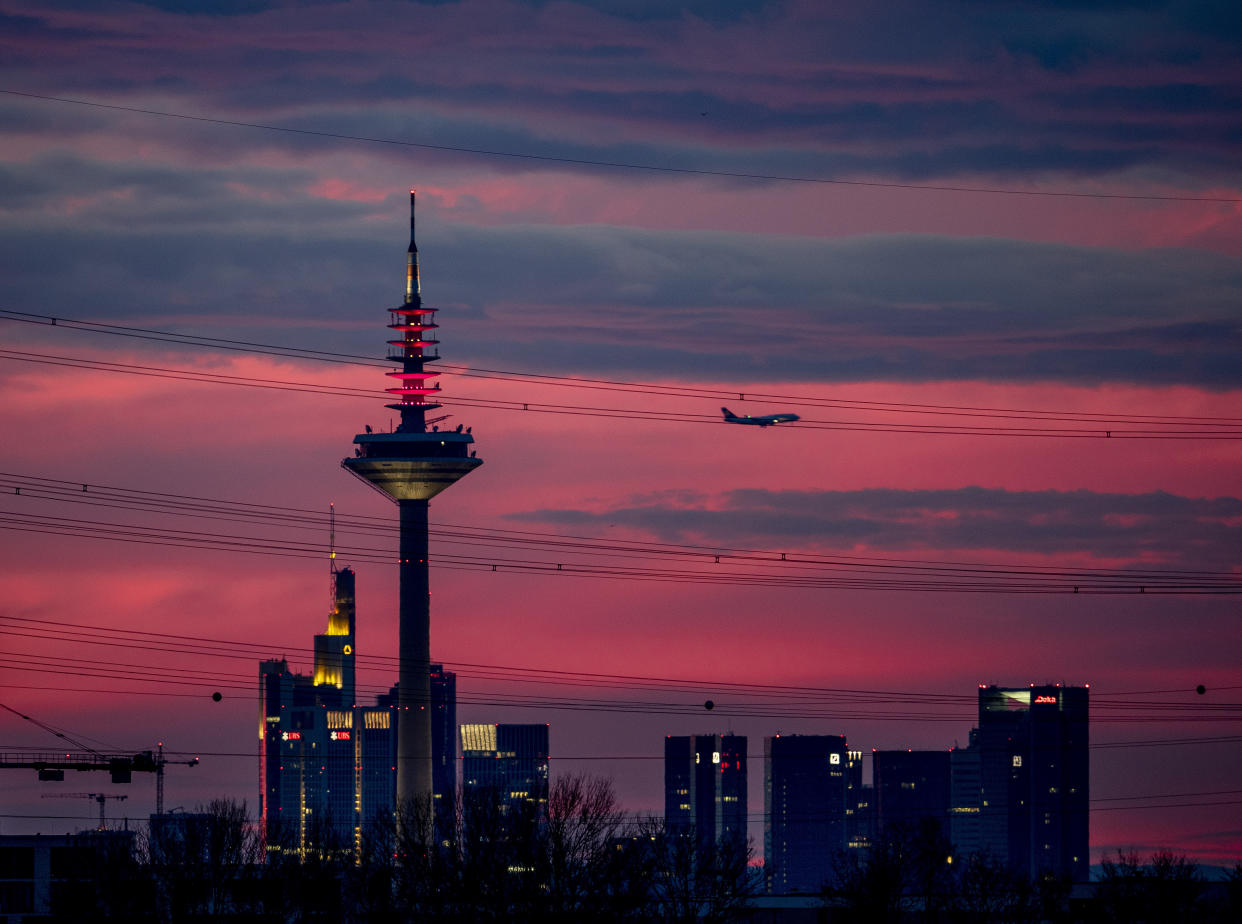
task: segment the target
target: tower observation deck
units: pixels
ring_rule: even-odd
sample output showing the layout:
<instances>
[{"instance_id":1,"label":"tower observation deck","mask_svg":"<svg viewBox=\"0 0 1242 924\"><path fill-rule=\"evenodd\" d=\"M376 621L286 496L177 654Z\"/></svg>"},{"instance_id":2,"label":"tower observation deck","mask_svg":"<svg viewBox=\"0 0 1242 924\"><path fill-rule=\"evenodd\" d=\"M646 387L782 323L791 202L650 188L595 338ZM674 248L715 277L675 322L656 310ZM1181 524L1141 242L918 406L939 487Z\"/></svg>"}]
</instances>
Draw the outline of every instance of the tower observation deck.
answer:
<instances>
[{"instance_id":1,"label":"tower observation deck","mask_svg":"<svg viewBox=\"0 0 1242 924\"><path fill-rule=\"evenodd\" d=\"M396 381L386 390L396 402L386 406L400 413L400 424L390 433L361 433L354 437L355 455L342 461L343 467L397 503L399 512L399 683L397 703L397 802L432 797L432 743L430 697L430 609L428 566L428 511L430 499L483 463L470 448L474 437L460 426L451 431L428 430L427 413L441 406L435 400L441 390L434 380L440 374L425 365L439 360L436 310L422 305L417 246L415 240L415 190L410 190L410 242L407 254L406 292L403 304L390 310L389 329L394 332L387 358L401 368L386 374Z\"/></svg>"}]
</instances>

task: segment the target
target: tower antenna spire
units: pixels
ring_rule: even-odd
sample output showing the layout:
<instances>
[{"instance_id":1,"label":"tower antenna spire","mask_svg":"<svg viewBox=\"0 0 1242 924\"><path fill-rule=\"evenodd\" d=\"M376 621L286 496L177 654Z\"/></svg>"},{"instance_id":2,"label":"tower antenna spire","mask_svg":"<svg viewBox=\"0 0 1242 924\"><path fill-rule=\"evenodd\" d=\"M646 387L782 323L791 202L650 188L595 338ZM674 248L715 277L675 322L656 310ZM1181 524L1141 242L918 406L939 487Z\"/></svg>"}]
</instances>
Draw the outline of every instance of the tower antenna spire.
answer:
<instances>
[{"instance_id":1,"label":"tower antenna spire","mask_svg":"<svg viewBox=\"0 0 1242 924\"><path fill-rule=\"evenodd\" d=\"M416 242L415 223L416 189L410 188L410 240L407 255L407 280L405 300L405 304L417 307L421 305L421 286L419 273L418 250Z\"/></svg>"}]
</instances>

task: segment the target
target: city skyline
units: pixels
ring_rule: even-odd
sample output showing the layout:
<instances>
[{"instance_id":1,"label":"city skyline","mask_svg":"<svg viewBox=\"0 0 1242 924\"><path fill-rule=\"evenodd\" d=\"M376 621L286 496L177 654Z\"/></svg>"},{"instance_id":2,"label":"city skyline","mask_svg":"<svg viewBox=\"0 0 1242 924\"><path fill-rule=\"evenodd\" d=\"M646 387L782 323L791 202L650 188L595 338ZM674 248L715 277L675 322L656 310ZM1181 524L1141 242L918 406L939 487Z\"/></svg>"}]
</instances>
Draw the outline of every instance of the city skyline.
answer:
<instances>
[{"instance_id":1,"label":"city skyline","mask_svg":"<svg viewBox=\"0 0 1242 924\"><path fill-rule=\"evenodd\" d=\"M0 703L100 744L205 754L199 768L168 771L169 805L254 795L254 660L283 658L304 673L328 608L326 510L336 503L338 560L357 574L356 668L360 699L396 681L397 587L391 507L340 472L350 433L388 431L382 368L226 349L228 339L379 359L379 317L400 300L408 188L418 187L422 289L444 339L445 428L479 427L488 463L431 509L432 659L457 674L459 723L554 724L553 770L610 774L627 808L659 814L664 736L732 733L750 739L750 761L773 734L840 735L862 751L966 746L978 685L1091 684L1092 862L1117 849L1170 847L1211 863L1242 859L1242 812L1228 791L1242 765L1236 596L1157 594L1161 570L1239 575L1242 250L1242 151L1227 127L1236 118L1238 15L1222 4L1198 19L1169 5L1094 16L1057 7L975 16L956 4L900 42L861 5L689 6L683 14L475 0L441 6L236 4L211 17L151 7L17 3L0 30L13 67L0 102L9 142L0 158L0 250L8 282L3 308L0 624L7 652ZM1051 569L1084 593L978 593L977 567ZM885 589L874 574L897 561L931 563L955 591ZM50 816L44 785L10 770L0 814ZM169 380L166 369L313 385L311 392ZM208 499L193 511L107 495L104 486ZM5 742L50 750L57 740L4 712ZM720 404L742 415L797 411L802 420L770 428L725 425ZM183 548L169 531L246 537L243 549ZM1090 568L1119 572L1127 593L1089 594ZM1146 429L1212 431L1215 439L1128 438ZM152 338L158 330L218 338L199 348ZM812 586L801 560L857 586ZM682 568L693 573L655 582L623 570ZM45 818L3 817L0 831L39 830ZM118 542L84 537L101 523L126 523ZM262 523L223 503L268 504ZM38 478L89 487L52 496ZM74 319L134 329L88 334ZM102 629L73 642L65 623ZM610 574L575 575L592 560ZM753 773L748 804L764 804Z\"/></svg>"}]
</instances>

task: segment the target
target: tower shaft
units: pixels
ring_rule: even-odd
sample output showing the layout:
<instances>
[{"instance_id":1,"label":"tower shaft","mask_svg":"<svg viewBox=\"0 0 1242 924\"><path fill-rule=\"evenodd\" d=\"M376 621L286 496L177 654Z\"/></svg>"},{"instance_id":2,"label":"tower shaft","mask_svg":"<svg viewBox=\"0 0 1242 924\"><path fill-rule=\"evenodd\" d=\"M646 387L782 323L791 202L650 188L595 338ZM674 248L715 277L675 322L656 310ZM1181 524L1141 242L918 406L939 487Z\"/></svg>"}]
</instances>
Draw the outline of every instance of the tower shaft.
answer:
<instances>
[{"instance_id":1,"label":"tower shaft","mask_svg":"<svg viewBox=\"0 0 1242 924\"><path fill-rule=\"evenodd\" d=\"M398 747L397 799L399 804L429 796L432 792L432 749L430 695L430 594L428 565L428 500L399 500L400 544L399 593L400 622L399 627Z\"/></svg>"}]
</instances>

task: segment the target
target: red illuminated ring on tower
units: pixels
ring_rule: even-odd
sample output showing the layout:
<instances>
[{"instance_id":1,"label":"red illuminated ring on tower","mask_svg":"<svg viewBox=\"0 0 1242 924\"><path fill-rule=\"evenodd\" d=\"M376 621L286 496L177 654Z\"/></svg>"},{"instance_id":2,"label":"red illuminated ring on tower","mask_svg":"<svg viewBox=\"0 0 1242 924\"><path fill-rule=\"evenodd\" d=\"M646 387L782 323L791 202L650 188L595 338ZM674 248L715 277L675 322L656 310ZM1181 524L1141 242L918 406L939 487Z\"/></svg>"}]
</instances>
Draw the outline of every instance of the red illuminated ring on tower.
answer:
<instances>
[{"instance_id":1,"label":"red illuminated ring on tower","mask_svg":"<svg viewBox=\"0 0 1242 924\"><path fill-rule=\"evenodd\" d=\"M388 329L403 331L410 331L419 332L437 329L439 325L433 324L390 324Z\"/></svg>"},{"instance_id":2,"label":"red illuminated ring on tower","mask_svg":"<svg viewBox=\"0 0 1242 924\"><path fill-rule=\"evenodd\" d=\"M398 308L390 309L390 314L413 315L421 315L434 314L438 309L434 308L407 306Z\"/></svg>"},{"instance_id":3,"label":"red illuminated ring on tower","mask_svg":"<svg viewBox=\"0 0 1242 924\"><path fill-rule=\"evenodd\" d=\"M433 345L437 345L441 342L437 340L393 340L387 341L387 345L399 347L423 347Z\"/></svg>"},{"instance_id":4,"label":"red illuminated ring on tower","mask_svg":"<svg viewBox=\"0 0 1242 924\"><path fill-rule=\"evenodd\" d=\"M442 373L434 371L421 371L417 372L385 372L386 376L402 379L423 380L435 377Z\"/></svg>"},{"instance_id":5,"label":"red illuminated ring on tower","mask_svg":"<svg viewBox=\"0 0 1242 924\"><path fill-rule=\"evenodd\" d=\"M437 386L429 386L425 387L411 387L389 388L385 389L386 393L398 395L429 395L438 393L441 389Z\"/></svg>"}]
</instances>

